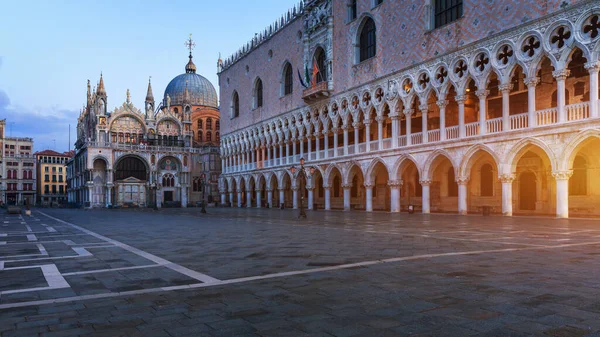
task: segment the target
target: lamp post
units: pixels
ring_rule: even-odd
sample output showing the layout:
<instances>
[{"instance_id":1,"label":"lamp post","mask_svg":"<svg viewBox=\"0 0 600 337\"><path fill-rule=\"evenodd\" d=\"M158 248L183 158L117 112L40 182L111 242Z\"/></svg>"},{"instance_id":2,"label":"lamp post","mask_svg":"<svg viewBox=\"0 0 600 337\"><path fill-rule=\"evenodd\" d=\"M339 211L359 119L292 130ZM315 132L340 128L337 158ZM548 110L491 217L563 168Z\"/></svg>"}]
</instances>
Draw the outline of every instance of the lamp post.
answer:
<instances>
[{"instance_id":1,"label":"lamp post","mask_svg":"<svg viewBox=\"0 0 600 337\"><path fill-rule=\"evenodd\" d=\"M295 176L298 178L304 177L306 181L306 179L314 174L315 170L316 169L312 166L304 168L304 158L300 158L300 165L299 169L297 170L295 166L293 166L289 169L293 176ZM304 187L301 183L300 194L300 212L298 218L306 218L307 216L304 210L303 200L304 198ZM298 171L297 175L296 175L296 171Z\"/></svg>"},{"instance_id":2,"label":"lamp post","mask_svg":"<svg viewBox=\"0 0 600 337\"><path fill-rule=\"evenodd\" d=\"M206 189L207 183L206 185L205 179L206 175L202 173L201 177L201 181L203 198L201 210L202 215L207 213L206 210L205 206L206 202Z\"/></svg>"}]
</instances>

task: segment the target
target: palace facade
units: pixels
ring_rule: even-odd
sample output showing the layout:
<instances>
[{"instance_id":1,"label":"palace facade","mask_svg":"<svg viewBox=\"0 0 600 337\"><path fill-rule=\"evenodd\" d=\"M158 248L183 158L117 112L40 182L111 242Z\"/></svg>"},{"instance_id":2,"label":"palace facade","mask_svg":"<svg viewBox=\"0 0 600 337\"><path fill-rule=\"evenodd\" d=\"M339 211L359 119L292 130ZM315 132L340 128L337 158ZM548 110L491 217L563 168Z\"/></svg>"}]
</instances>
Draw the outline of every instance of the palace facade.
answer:
<instances>
[{"instance_id":1,"label":"palace facade","mask_svg":"<svg viewBox=\"0 0 600 337\"><path fill-rule=\"evenodd\" d=\"M270 206L298 207L300 195L308 199L308 208L383 210L398 212L412 205L423 212L480 212L486 206L498 214L552 214L558 217L600 215L600 155L594 149L600 147L599 89L600 5L598 1L532 1L475 1L312 0L301 3L220 64L220 99L228 116L222 123L221 152L224 170L218 185L222 201L242 207L261 207L265 199ZM302 157L314 171L303 184L290 170Z\"/></svg>"},{"instance_id":2,"label":"palace facade","mask_svg":"<svg viewBox=\"0 0 600 337\"><path fill-rule=\"evenodd\" d=\"M189 61L183 74L176 77L168 84L160 104L156 107L151 84L149 82L143 110L135 107L127 90L125 102L111 111L107 110L107 93L102 75L96 88L92 90L88 80L87 93L87 102L78 119L75 157L69 161L67 171L69 185L68 190L69 201L87 207L108 207L113 206L146 207L155 205L159 207L187 207L203 200L211 201L218 198L217 185L221 170L219 157L220 119L216 90L206 78L197 74L190 49Z\"/></svg>"}]
</instances>

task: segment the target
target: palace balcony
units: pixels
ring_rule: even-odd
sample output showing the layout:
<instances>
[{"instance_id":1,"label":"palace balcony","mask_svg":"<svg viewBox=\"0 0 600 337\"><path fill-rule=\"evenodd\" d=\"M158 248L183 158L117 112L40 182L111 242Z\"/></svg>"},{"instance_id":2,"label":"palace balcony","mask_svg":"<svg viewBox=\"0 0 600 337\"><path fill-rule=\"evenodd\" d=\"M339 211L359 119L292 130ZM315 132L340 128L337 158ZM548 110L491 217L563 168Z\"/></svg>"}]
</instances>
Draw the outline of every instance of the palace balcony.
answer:
<instances>
[{"instance_id":1,"label":"palace balcony","mask_svg":"<svg viewBox=\"0 0 600 337\"><path fill-rule=\"evenodd\" d=\"M304 90L302 96L303 100L308 104L313 103L316 101L326 98L330 96L330 91L328 88L328 81L324 81L319 83Z\"/></svg>"}]
</instances>

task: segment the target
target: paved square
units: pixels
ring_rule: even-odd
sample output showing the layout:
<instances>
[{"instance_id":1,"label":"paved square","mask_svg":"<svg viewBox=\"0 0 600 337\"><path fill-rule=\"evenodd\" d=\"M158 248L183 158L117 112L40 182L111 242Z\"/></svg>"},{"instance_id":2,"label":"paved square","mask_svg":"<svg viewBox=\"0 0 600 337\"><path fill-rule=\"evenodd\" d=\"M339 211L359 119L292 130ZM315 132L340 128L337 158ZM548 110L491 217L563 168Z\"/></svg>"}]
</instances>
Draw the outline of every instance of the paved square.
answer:
<instances>
[{"instance_id":1,"label":"paved square","mask_svg":"<svg viewBox=\"0 0 600 337\"><path fill-rule=\"evenodd\" d=\"M590 220L373 213L311 212L307 220L297 220L292 210L212 209L204 216L198 209L146 210L48 210L34 211L32 217L0 214L0 336L412 336L600 336L600 221Z\"/></svg>"}]
</instances>

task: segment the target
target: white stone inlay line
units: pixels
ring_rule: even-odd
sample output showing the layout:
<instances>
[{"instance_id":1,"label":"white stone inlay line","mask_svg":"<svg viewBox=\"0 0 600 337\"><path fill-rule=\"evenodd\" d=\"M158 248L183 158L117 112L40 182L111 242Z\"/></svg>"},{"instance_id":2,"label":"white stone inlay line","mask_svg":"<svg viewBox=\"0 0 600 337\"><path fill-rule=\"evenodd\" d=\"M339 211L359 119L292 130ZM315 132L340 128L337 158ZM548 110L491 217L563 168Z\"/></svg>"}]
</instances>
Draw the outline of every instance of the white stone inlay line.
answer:
<instances>
[{"instance_id":1,"label":"white stone inlay line","mask_svg":"<svg viewBox=\"0 0 600 337\"><path fill-rule=\"evenodd\" d=\"M28 232L32 232L32 230L30 226L28 225L26 225L26 228ZM22 222L22 224L25 224L25 222Z\"/></svg>"},{"instance_id":2,"label":"white stone inlay line","mask_svg":"<svg viewBox=\"0 0 600 337\"><path fill-rule=\"evenodd\" d=\"M48 226L45 228L49 231L47 232L57 232L53 227L49 226Z\"/></svg>"},{"instance_id":3,"label":"white stone inlay line","mask_svg":"<svg viewBox=\"0 0 600 337\"><path fill-rule=\"evenodd\" d=\"M77 272L63 273L62 276L70 276L79 275L90 274L101 273L117 271L128 270L142 269L158 267L164 267L161 265L156 264L154 265L144 265L140 266L124 267L109 269L90 270Z\"/></svg>"},{"instance_id":4,"label":"white stone inlay line","mask_svg":"<svg viewBox=\"0 0 600 337\"><path fill-rule=\"evenodd\" d=\"M45 248L42 244L36 244L37 247L42 255L48 256L47 250Z\"/></svg>"},{"instance_id":5,"label":"white stone inlay line","mask_svg":"<svg viewBox=\"0 0 600 337\"><path fill-rule=\"evenodd\" d=\"M51 216L40 211L39 213L49 218L69 226L104 241L145 258L157 264L163 265L168 268L199 281L206 283L218 283L220 280L199 272L192 270L159 257L136 248L128 245L93 232L82 227Z\"/></svg>"},{"instance_id":6,"label":"white stone inlay line","mask_svg":"<svg viewBox=\"0 0 600 337\"><path fill-rule=\"evenodd\" d=\"M55 264L47 264L49 265L31 266L11 268L6 268L2 270L32 269L33 268L41 268L42 271L48 285L47 287L28 288L24 289L10 290L0 292L0 296L2 295L18 293L57 289L66 288L70 288L70 286L66 280L62 277Z\"/></svg>"},{"instance_id":7,"label":"white stone inlay line","mask_svg":"<svg viewBox=\"0 0 600 337\"><path fill-rule=\"evenodd\" d=\"M35 234L28 234L27 237L28 241L37 241L37 238Z\"/></svg>"}]
</instances>

